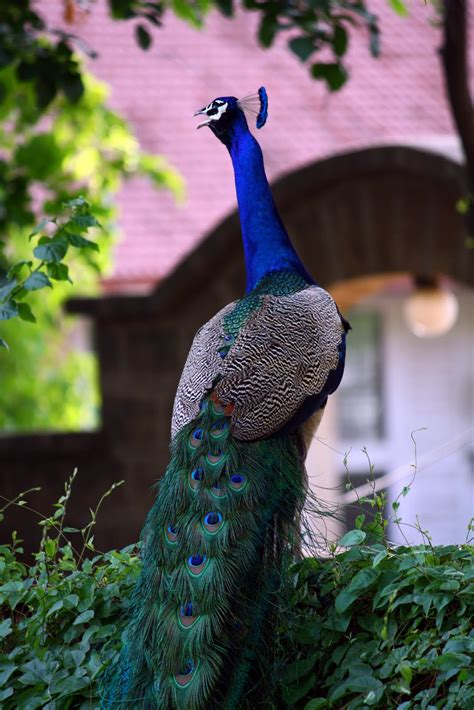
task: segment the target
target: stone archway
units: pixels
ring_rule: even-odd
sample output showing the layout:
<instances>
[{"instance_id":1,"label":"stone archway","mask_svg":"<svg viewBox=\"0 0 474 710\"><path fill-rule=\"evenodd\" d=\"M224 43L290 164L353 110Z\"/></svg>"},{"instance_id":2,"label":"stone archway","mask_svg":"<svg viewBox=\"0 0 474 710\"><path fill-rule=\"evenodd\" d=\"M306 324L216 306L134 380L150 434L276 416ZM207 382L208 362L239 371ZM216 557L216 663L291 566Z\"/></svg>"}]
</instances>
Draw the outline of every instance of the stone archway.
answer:
<instances>
[{"instance_id":1,"label":"stone archway","mask_svg":"<svg viewBox=\"0 0 474 710\"><path fill-rule=\"evenodd\" d=\"M284 221L303 260L318 281L325 286L338 281L373 274L400 272L444 274L457 281L473 286L472 253L466 249L462 221L454 208L456 201L463 193L464 172L462 166L440 155L400 146L369 149L347 153L314 163L282 178L273 185L273 192ZM235 253L240 243L238 220L235 212L214 230L190 259L203 255L204 250L217 256Z\"/></svg>"},{"instance_id":2,"label":"stone archway","mask_svg":"<svg viewBox=\"0 0 474 710\"><path fill-rule=\"evenodd\" d=\"M135 537L149 506L148 493L151 483L161 475L168 461L169 425L176 386L194 334L218 309L243 294L245 281L238 214L234 212L212 231L195 250L150 296L105 297L98 299L76 299L69 309L94 318L101 376L104 452L117 466L104 465L102 478L90 482L101 489L119 477L130 482L122 499L114 498L115 513L104 535L110 544L125 544ZM273 186L275 199L294 242L306 265L321 285L327 287L336 282L368 275L400 272L423 273L442 273L459 282L473 286L472 253L465 249L462 222L455 210L455 202L464 192L463 167L441 156L403 147L383 147L348 153L315 163L281 178ZM117 540L113 518L128 521Z\"/></svg>"}]
</instances>

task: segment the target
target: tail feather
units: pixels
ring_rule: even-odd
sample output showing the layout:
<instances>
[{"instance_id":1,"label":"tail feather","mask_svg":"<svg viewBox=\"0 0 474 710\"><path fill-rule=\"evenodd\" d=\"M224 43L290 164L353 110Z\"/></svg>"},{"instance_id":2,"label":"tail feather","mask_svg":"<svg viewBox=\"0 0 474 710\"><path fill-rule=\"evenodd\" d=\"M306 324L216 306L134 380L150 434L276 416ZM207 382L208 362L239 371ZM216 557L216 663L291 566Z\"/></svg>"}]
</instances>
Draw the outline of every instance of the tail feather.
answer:
<instances>
[{"instance_id":1,"label":"tail feather","mask_svg":"<svg viewBox=\"0 0 474 710\"><path fill-rule=\"evenodd\" d=\"M199 710L214 707L242 707L252 660L258 654L265 635L262 630L269 620L271 603L275 598L275 575L284 550L297 543L298 533L294 526L305 495L305 473L295 434L252 442L239 442L233 438L229 428L231 411L209 397L204 400L199 416L176 435L171 445L171 461L144 527L143 538L142 573L134 595L119 664L111 672L105 682L103 708L130 707L131 703L149 710Z\"/></svg>"}]
</instances>

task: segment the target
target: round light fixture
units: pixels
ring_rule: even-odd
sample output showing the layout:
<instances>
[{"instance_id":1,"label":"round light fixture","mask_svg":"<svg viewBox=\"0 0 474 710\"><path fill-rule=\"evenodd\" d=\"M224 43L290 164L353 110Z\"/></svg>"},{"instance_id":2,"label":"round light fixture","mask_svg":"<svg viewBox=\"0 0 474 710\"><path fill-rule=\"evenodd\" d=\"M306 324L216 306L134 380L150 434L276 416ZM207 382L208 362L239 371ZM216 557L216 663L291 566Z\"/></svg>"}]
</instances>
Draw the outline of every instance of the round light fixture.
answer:
<instances>
[{"instance_id":1,"label":"round light fixture","mask_svg":"<svg viewBox=\"0 0 474 710\"><path fill-rule=\"evenodd\" d=\"M438 337L449 332L456 322L459 308L456 296L450 291L440 284L439 279L435 277L418 276L414 277L414 289L404 303L404 314L407 325L413 334L422 338Z\"/></svg>"}]
</instances>

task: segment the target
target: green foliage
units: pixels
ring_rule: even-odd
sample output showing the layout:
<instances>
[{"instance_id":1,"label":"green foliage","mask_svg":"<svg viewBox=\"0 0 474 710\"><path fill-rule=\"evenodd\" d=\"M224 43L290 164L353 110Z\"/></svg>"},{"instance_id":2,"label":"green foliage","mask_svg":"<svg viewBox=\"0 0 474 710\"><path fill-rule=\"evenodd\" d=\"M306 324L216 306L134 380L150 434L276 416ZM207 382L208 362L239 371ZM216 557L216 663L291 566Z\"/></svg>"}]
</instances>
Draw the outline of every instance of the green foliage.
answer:
<instances>
[{"instance_id":1,"label":"green foliage","mask_svg":"<svg viewBox=\"0 0 474 710\"><path fill-rule=\"evenodd\" d=\"M79 337L75 320L61 316L61 304L76 294L96 294L99 271L104 272L110 263L111 247L116 236L115 215L112 199L124 180L133 175L145 175L157 188L169 188L179 197L182 193L182 182L162 157L142 152L125 121L107 107L107 89L87 75L82 73L85 90L80 100L73 104L62 94L53 101L48 119L40 121L42 113L36 105L34 83L18 79L14 65L0 70L0 82L4 88L4 100L0 108L0 300L4 303L0 315L3 321L0 345L10 344L10 353L2 355L2 387L0 391L0 428L4 430L73 429L97 426L98 399L95 361L92 355L71 345ZM53 219L64 214L64 203L82 194L92 208L87 220L99 219L103 229L99 235L100 248L86 241L78 223L66 235L56 234L53 240L44 233L32 245L28 238L40 213L49 216L42 226L48 232L54 225ZM21 298L5 299L14 279L26 280L35 257L44 263L32 280L26 282L27 294L20 292ZM36 328L17 320L33 321L30 303L38 324ZM47 278L55 288L37 288L48 285ZM66 251L67 265L62 261Z\"/></svg>"},{"instance_id":2,"label":"green foliage","mask_svg":"<svg viewBox=\"0 0 474 710\"><path fill-rule=\"evenodd\" d=\"M265 47L270 47L279 34L289 35L288 48L303 62L310 62L308 68L313 78L325 81L329 90L336 91L344 85L348 77L348 71L344 61L349 44L349 29L362 22L366 25L369 36L369 47L373 56L379 56L379 30L376 16L369 12L366 3L362 0L323 0L316 2L293 2L283 3L272 1L263 3L258 0L242 0L242 5L247 9L259 12L261 16L258 35L260 43ZM328 55L331 61L314 61L314 56L321 52ZM215 0L223 12L229 14L228 3Z\"/></svg>"},{"instance_id":3,"label":"green foliage","mask_svg":"<svg viewBox=\"0 0 474 710\"><path fill-rule=\"evenodd\" d=\"M108 0L109 11L112 18L120 20L139 20L134 29L136 41L144 51L152 47L153 35L149 29L162 26L166 10L171 9L173 13L195 27L201 27L209 10L214 6L226 17L233 17L237 5L260 14L258 40L265 47L270 47L280 33L289 38L288 47L304 63L319 52L324 51L332 55L332 62L314 62L309 66L311 77L325 81L330 90L337 90L345 83L348 73L344 61L349 41L349 30L362 22L368 30L370 51L376 57L379 52L379 31L376 16L369 11L365 0L329 0L280 2L276 0L241 0L240 4L231 0L161 0ZM49 45L38 41L39 33L48 34L48 28L38 12L32 12L30 0L21 0L19 8L0 11L0 23L3 18L12 31L3 34L3 56L2 51L2 34L0 34L0 66L9 64L17 51L16 47L21 46L22 58L17 77L33 81L38 108L45 108L59 93L63 93L73 102L79 100L84 90L81 69L73 53L75 37L66 33L49 33ZM389 0L394 10L401 15L407 15L407 10L403 0ZM88 53L95 56L94 49Z\"/></svg>"},{"instance_id":4,"label":"green foliage","mask_svg":"<svg viewBox=\"0 0 474 710\"><path fill-rule=\"evenodd\" d=\"M0 9L0 70L8 67L13 68L18 80L28 82L33 90L37 109L43 111L60 93L74 103L80 99L84 91L84 85L80 67L66 33L57 32L54 36L55 41L46 41L47 26L41 16L31 7L33 3L29 0L15 0L14 3L2 3ZM0 83L3 101L8 90L4 83Z\"/></svg>"},{"instance_id":5,"label":"green foliage","mask_svg":"<svg viewBox=\"0 0 474 710\"><path fill-rule=\"evenodd\" d=\"M285 695L290 704L309 710L316 708L345 708L352 710L370 707L407 709L428 708L467 710L474 706L474 606L474 581L473 550L470 546L431 547L427 546L390 548L380 545L355 546L329 560L305 559L294 566L292 603L294 614L288 640L293 662L286 668L284 677Z\"/></svg>"},{"instance_id":6,"label":"green foliage","mask_svg":"<svg viewBox=\"0 0 474 710\"><path fill-rule=\"evenodd\" d=\"M74 474L66 485L64 494L55 505L51 517L41 521L43 532L41 544L31 567L21 561L21 546L14 536L12 545L0 546L0 603L2 611L0 626L0 702L2 708L19 710L81 708L99 708L97 680L102 670L115 656L120 643L122 600L130 596L139 568L137 552L134 547L101 555L94 550L92 533L98 506L92 513L92 520L81 530L65 527L64 518ZM16 505L28 506L23 493L15 501ZM85 559L86 549L94 556Z\"/></svg>"},{"instance_id":7,"label":"green foliage","mask_svg":"<svg viewBox=\"0 0 474 710\"><path fill-rule=\"evenodd\" d=\"M326 559L306 558L290 566L288 576L289 609L278 631L281 665L278 681L287 706L305 710L365 710L370 707L399 710L470 710L474 703L474 581L473 548L467 545L442 547L423 546L395 548L381 543L366 545L360 536L351 531L339 542L348 548ZM40 547L31 566L22 560L20 543L14 535L12 544L0 546L0 702L3 710L28 710L41 707L51 710L100 708L99 678L105 667L117 660L124 625L122 610L124 601L130 598L140 571L138 548L132 547L103 554L95 550L93 533L99 507L115 486L108 490L91 514L91 520L81 530L67 527L65 519L74 473L49 518L40 521L43 531ZM0 518L11 505L29 508L24 493L0 508Z\"/></svg>"},{"instance_id":8,"label":"green foliage","mask_svg":"<svg viewBox=\"0 0 474 710\"><path fill-rule=\"evenodd\" d=\"M33 256L39 263L35 265L33 261L20 260L12 265L0 282L0 320L9 320L15 317L35 323L36 319L29 304L24 300L32 292L48 287L52 289L53 285L51 280L71 282L68 266L62 262L67 253L69 247L99 251L98 244L82 236L92 227L101 227L91 212L89 204L84 198L80 197L65 203L64 207L68 213L66 218L59 222L57 218L51 220L45 219L29 235L30 240L34 238L38 239L38 244L33 250ZM54 229L49 237L41 233L50 225L54 225Z\"/></svg>"}]
</instances>

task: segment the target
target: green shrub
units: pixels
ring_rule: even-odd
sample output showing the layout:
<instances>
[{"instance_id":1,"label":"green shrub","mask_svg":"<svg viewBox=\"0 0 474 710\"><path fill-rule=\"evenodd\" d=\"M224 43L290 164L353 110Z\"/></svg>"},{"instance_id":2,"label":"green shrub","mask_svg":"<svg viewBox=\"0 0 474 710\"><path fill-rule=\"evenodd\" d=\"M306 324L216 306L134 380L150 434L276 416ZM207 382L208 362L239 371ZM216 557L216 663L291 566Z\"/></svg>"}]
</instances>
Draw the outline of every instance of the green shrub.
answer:
<instances>
[{"instance_id":1,"label":"green shrub","mask_svg":"<svg viewBox=\"0 0 474 710\"><path fill-rule=\"evenodd\" d=\"M346 534L341 542L350 549L326 559L305 558L289 568L289 611L280 632L281 659L286 658L280 686L288 706L310 710L329 708L350 710L372 708L471 710L474 706L474 673L472 660L474 651L474 567L470 545L442 547L425 546L392 548L384 544L366 545L366 533L360 529ZM99 708L98 677L118 652L123 625L122 606L130 594L140 567L137 547L100 554L94 550L93 530L99 505L82 531L64 527L64 517L74 475L67 483L51 517L42 521L43 539L31 567L21 561L21 547L16 539L0 548L0 707L6 710L54 710ZM28 506L23 493L13 503Z\"/></svg>"},{"instance_id":2,"label":"green shrub","mask_svg":"<svg viewBox=\"0 0 474 710\"><path fill-rule=\"evenodd\" d=\"M474 579L473 549L470 545L439 547L423 546L390 548L381 544L370 546L354 545L351 549L326 560L306 559L294 566L293 619L285 641L295 660L286 667L283 680L285 696L289 704L309 710L328 708L344 708L350 710L373 708L467 710L474 708Z\"/></svg>"},{"instance_id":3,"label":"green shrub","mask_svg":"<svg viewBox=\"0 0 474 710\"><path fill-rule=\"evenodd\" d=\"M43 527L43 535L39 551L34 557L34 562L30 567L21 561L22 550L15 537L11 545L0 546L0 708L7 710L33 710L37 708L56 710L96 708L100 706L97 680L103 668L113 659L119 648L122 625L122 604L132 591L139 569L139 560L135 546L102 554L94 554L93 532L97 511L104 499L118 484L105 494L92 514L91 521L81 531L63 526L66 507L75 473L65 486L65 494L59 500L51 517L40 522ZM27 506L22 493L16 501L17 505Z\"/></svg>"}]
</instances>

